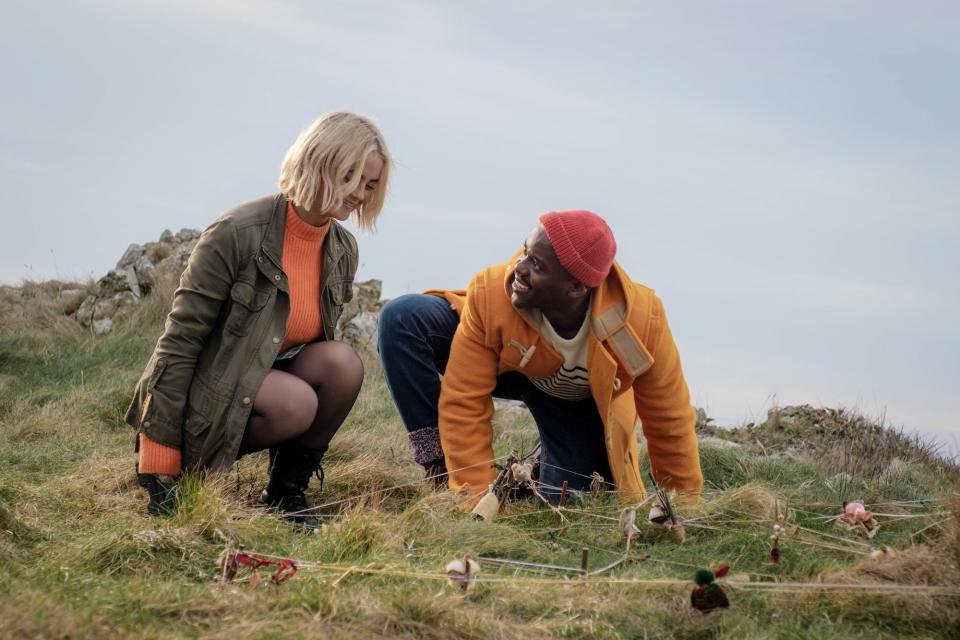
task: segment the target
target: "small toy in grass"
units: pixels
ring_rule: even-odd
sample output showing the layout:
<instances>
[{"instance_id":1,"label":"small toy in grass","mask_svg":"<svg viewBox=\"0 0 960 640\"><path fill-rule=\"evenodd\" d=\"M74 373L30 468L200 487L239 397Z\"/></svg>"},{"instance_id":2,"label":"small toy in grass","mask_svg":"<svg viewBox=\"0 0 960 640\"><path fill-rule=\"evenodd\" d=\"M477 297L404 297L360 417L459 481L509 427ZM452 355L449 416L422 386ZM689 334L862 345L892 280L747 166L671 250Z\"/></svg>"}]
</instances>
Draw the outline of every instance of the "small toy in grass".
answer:
<instances>
[{"instance_id":1,"label":"small toy in grass","mask_svg":"<svg viewBox=\"0 0 960 640\"><path fill-rule=\"evenodd\" d=\"M777 501L777 513L776 518L772 527L772 532L769 538L771 544L770 557L773 564L780 564L781 556L780 542L782 537L786 535L796 535L798 528L794 525L793 532L789 531L789 525L787 521L788 508L785 506L781 511L779 500Z\"/></svg>"},{"instance_id":2,"label":"small toy in grass","mask_svg":"<svg viewBox=\"0 0 960 640\"><path fill-rule=\"evenodd\" d=\"M511 465L511 470L513 478L515 482L525 484L533 481L533 464L529 462L516 462Z\"/></svg>"},{"instance_id":3,"label":"small toy in grass","mask_svg":"<svg viewBox=\"0 0 960 640\"><path fill-rule=\"evenodd\" d=\"M254 553L245 551L242 547L237 550L227 547L220 555L217 562L218 566L221 570L221 583L227 583L234 579L240 566L248 567L251 571L249 578L250 584L255 587L259 585L260 579L257 569L266 566L274 565L278 567L271 576L271 581L275 584L280 585L294 576L299 571L295 560L284 558L265 557Z\"/></svg>"},{"instance_id":4,"label":"small toy in grass","mask_svg":"<svg viewBox=\"0 0 960 640\"><path fill-rule=\"evenodd\" d=\"M498 472L493 483L489 486L488 491L475 506L471 513L474 519L489 521L495 519L509 497L520 491L528 489L536 491L534 484L539 474L539 454L542 446L538 440L534 448L525 455L521 455L515 451L510 454L502 466L497 465Z\"/></svg>"},{"instance_id":5,"label":"small toy in grass","mask_svg":"<svg viewBox=\"0 0 960 640\"><path fill-rule=\"evenodd\" d=\"M873 514L865 509L864 501L860 499L856 500L843 502L843 512L837 521L838 525L851 530L860 530L869 538L873 538L876 533L879 526Z\"/></svg>"},{"instance_id":6,"label":"small toy in grass","mask_svg":"<svg viewBox=\"0 0 960 640\"><path fill-rule=\"evenodd\" d=\"M631 541L635 540L640 531L640 530L636 525L636 509L631 507L623 509L620 514L619 523L619 528L624 537Z\"/></svg>"},{"instance_id":7,"label":"small toy in grass","mask_svg":"<svg viewBox=\"0 0 960 640\"><path fill-rule=\"evenodd\" d=\"M715 572L708 569L698 569L693 578L697 586L691 593L691 605L696 609L704 613L720 608L729 608L729 601L725 593L716 580L726 575L729 570L729 565L721 565Z\"/></svg>"},{"instance_id":8,"label":"small toy in grass","mask_svg":"<svg viewBox=\"0 0 960 640\"><path fill-rule=\"evenodd\" d=\"M238 568L235 556L236 550L229 545L221 552L217 560L217 567L221 570L220 582L223 584L230 582L235 578Z\"/></svg>"},{"instance_id":9,"label":"small toy in grass","mask_svg":"<svg viewBox=\"0 0 960 640\"><path fill-rule=\"evenodd\" d=\"M597 472L593 472L590 478L589 489L591 495L596 498L602 494L606 487L606 482L603 476Z\"/></svg>"},{"instance_id":10,"label":"small toy in grass","mask_svg":"<svg viewBox=\"0 0 960 640\"><path fill-rule=\"evenodd\" d=\"M781 537L786 531L784 526L780 521L778 516L778 522L775 522L773 526L773 532L770 536L771 546L770 557L773 564L779 564L781 559L780 542Z\"/></svg>"},{"instance_id":11,"label":"small toy in grass","mask_svg":"<svg viewBox=\"0 0 960 640\"><path fill-rule=\"evenodd\" d=\"M671 497L665 489L658 488L652 503L648 517L648 521L654 528L663 529L671 533L676 540L680 543L685 542L685 530L682 523L675 513L671 501Z\"/></svg>"},{"instance_id":12,"label":"small toy in grass","mask_svg":"<svg viewBox=\"0 0 960 640\"><path fill-rule=\"evenodd\" d=\"M448 563L445 568L450 585L460 588L465 593L472 587L475 582L480 569L479 562L468 556L461 559L454 560Z\"/></svg>"}]
</instances>

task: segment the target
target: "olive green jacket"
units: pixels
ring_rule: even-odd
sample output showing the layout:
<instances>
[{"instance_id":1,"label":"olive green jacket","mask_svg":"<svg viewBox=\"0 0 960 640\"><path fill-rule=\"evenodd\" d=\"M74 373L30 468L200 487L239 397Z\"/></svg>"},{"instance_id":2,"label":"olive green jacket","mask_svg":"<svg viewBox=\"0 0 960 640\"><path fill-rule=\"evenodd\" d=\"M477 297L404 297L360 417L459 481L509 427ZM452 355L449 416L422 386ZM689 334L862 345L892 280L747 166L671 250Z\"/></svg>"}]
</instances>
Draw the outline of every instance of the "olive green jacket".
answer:
<instances>
[{"instance_id":1,"label":"olive green jacket","mask_svg":"<svg viewBox=\"0 0 960 640\"><path fill-rule=\"evenodd\" d=\"M240 204L220 216L203 232L182 275L163 332L137 386L125 422L157 442L182 451L183 468L223 469L236 459L255 396L279 354L290 308L288 279L281 266L287 199L279 194ZM324 339L331 340L344 303L352 299L352 285L358 263L358 250L354 236L333 220L323 247L321 294Z\"/></svg>"}]
</instances>

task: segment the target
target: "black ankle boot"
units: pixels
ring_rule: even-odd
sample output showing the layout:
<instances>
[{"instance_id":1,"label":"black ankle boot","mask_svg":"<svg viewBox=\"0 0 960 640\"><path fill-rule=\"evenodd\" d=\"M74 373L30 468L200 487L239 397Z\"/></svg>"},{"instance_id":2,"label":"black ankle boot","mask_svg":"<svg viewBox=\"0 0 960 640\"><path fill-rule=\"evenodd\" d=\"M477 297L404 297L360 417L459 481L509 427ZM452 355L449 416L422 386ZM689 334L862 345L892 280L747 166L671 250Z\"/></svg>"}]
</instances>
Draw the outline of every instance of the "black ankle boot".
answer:
<instances>
[{"instance_id":1,"label":"black ankle boot","mask_svg":"<svg viewBox=\"0 0 960 640\"><path fill-rule=\"evenodd\" d=\"M311 475L315 473L320 482L321 490L323 482L323 470L320 464L324 451L304 448L293 445L284 444L270 449L269 481L261 496L261 501L280 510L284 518L313 532L317 529L318 523L314 514L309 511L310 506L304 493L308 485Z\"/></svg>"},{"instance_id":2,"label":"black ankle boot","mask_svg":"<svg viewBox=\"0 0 960 640\"><path fill-rule=\"evenodd\" d=\"M149 500L147 509L149 514L153 516L171 514L176 508L176 477L154 474L138 474L138 484L147 491Z\"/></svg>"}]
</instances>

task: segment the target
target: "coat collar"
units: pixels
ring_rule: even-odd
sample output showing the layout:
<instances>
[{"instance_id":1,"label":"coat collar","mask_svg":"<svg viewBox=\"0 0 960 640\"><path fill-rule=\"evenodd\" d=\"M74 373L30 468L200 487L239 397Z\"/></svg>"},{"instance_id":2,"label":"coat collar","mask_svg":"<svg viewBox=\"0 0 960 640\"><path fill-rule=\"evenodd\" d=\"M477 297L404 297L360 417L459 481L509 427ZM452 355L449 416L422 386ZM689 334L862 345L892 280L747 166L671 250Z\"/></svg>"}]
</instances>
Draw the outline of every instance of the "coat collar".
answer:
<instances>
[{"instance_id":1,"label":"coat collar","mask_svg":"<svg viewBox=\"0 0 960 640\"><path fill-rule=\"evenodd\" d=\"M629 317L633 303L632 296L628 294L630 287L624 285L632 282L620 265L615 260L605 281L593 289L590 310L591 323L596 318L621 303L625 304L625 316ZM522 253L522 249L514 253L505 266L503 285L504 292L516 312L524 318L526 322L539 331L540 319L541 312L537 309L530 310L524 309L518 309L512 305L511 287L518 256Z\"/></svg>"},{"instance_id":2,"label":"coat collar","mask_svg":"<svg viewBox=\"0 0 960 640\"><path fill-rule=\"evenodd\" d=\"M285 219L287 203L287 198L282 194L277 194L274 200L273 211L269 218L260 247L261 251L278 269L282 269L282 252L285 229Z\"/></svg>"},{"instance_id":3,"label":"coat collar","mask_svg":"<svg viewBox=\"0 0 960 640\"><path fill-rule=\"evenodd\" d=\"M260 253L268 258L276 268L282 271L282 256L284 240L286 212L288 200L283 194L277 194L274 200L273 209L268 221L261 244ZM338 221L330 219L331 227L324 242L323 250L326 258L324 265L325 269L328 263L334 263L340 259L345 250L341 237L342 228Z\"/></svg>"}]
</instances>

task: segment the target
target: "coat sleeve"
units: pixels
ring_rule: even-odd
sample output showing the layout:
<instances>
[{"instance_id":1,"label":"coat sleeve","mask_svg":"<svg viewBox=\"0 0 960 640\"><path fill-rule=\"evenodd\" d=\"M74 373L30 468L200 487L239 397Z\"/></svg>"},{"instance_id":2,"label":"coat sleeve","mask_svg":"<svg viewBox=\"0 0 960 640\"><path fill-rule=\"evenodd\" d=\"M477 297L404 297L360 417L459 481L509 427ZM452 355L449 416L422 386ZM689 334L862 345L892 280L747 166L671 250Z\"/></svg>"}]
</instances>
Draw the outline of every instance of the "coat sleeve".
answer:
<instances>
[{"instance_id":1,"label":"coat sleeve","mask_svg":"<svg viewBox=\"0 0 960 640\"><path fill-rule=\"evenodd\" d=\"M485 290L481 280L482 276L476 276L469 287L459 324L451 345L451 351L442 382L439 409L439 431L449 477L449 486L454 491L474 495L486 489L495 479L492 424L493 406L492 393L496 384L499 353L486 345Z\"/></svg>"},{"instance_id":2,"label":"coat sleeve","mask_svg":"<svg viewBox=\"0 0 960 640\"><path fill-rule=\"evenodd\" d=\"M635 380L633 388L637 411L646 440L653 475L659 485L676 490L681 500L690 502L698 500L703 484L695 426L695 414L690 402L689 391L683 375L679 354L671 333L660 299L654 295L652 317L649 333L654 363L649 370Z\"/></svg>"},{"instance_id":3,"label":"coat sleeve","mask_svg":"<svg viewBox=\"0 0 960 640\"><path fill-rule=\"evenodd\" d=\"M174 296L172 309L166 319L165 327L141 381L131 411L135 416L128 415L128 421L158 443L179 449L181 445L183 416L198 357L207 336L211 333L237 274L239 249L235 228L230 220L220 218L204 231L192 253Z\"/></svg>"}]
</instances>

